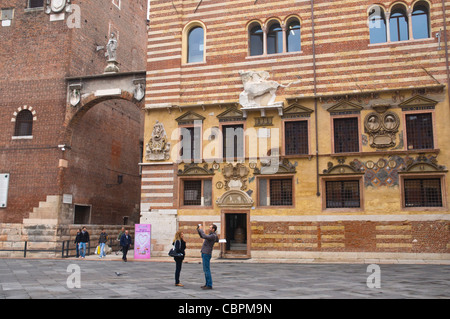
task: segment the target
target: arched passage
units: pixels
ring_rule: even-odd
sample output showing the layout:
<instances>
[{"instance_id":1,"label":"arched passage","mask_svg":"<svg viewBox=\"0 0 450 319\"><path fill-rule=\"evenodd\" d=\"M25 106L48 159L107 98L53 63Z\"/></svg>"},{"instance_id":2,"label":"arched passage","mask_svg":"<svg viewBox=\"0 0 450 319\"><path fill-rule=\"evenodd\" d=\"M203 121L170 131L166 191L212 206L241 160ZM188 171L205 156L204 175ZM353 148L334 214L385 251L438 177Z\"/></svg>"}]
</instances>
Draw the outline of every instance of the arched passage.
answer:
<instances>
[{"instance_id":1,"label":"arched passage","mask_svg":"<svg viewBox=\"0 0 450 319\"><path fill-rule=\"evenodd\" d=\"M109 95L107 90L90 92L82 94L83 98L74 106L70 102L67 106L64 130L61 145L64 149L61 159L59 181L61 193L70 195L73 201L62 218L71 224L86 224L119 225L129 222L139 221L140 185L139 164L142 160L143 126L143 112L144 100L136 100L136 93L128 90L112 91Z\"/></svg>"},{"instance_id":2,"label":"arched passage","mask_svg":"<svg viewBox=\"0 0 450 319\"><path fill-rule=\"evenodd\" d=\"M73 128L89 110L98 104L106 101L117 100L127 101L135 105L135 107L141 110L144 108L144 100L139 101L135 99L134 94L127 91L124 91L117 95L96 96L95 93L91 93L86 97L80 100L79 105L75 108L67 106L68 109L66 113L65 126L63 141L66 145L70 145L71 140L71 136L73 132Z\"/></svg>"}]
</instances>

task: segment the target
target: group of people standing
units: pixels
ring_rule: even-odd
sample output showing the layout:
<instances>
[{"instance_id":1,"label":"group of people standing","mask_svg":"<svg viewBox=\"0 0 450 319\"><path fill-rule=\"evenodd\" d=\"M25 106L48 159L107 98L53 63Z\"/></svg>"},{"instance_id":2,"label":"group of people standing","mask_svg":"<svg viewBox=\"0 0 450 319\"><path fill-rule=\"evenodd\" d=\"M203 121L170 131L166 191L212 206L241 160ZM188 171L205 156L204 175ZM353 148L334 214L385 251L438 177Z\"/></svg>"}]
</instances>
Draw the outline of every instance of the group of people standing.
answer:
<instances>
[{"instance_id":1,"label":"group of people standing","mask_svg":"<svg viewBox=\"0 0 450 319\"><path fill-rule=\"evenodd\" d=\"M203 230L203 226L199 224L197 228L198 235L204 240L201 250L202 264L205 277L205 284L200 288L205 289L212 289L213 284L210 267L210 262L212 255L214 244L219 241L218 235L216 234L217 226L213 224L210 225L208 234ZM186 243L183 232L180 230L176 232L173 243L176 253L181 255L174 258L176 266L175 273L175 285L181 287L185 286L180 281L180 277L182 265L185 255ZM77 257L85 258L86 252L86 246L90 239L86 227L84 227L78 230L75 240ZM117 238L119 240L123 255L122 259L125 263L127 260L127 253L132 243L132 239L127 230L126 231L123 227ZM99 243L100 249L99 258L106 256L105 251L105 245L107 242L108 236L103 228L99 237Z\"/></svg>"},{"instance_id":2,"label":"group of people standing","mask_svg":"<svg viewBox=\"0 0 450 319\"><path fill-rule=\"evenodd\" d=\"M217 226L212 223L209 228L209 235L204 232L202 224L197 227L197 231L199 235L204 241L201 249L201 253L203 269L205 277L205 285L201 286L202 289L212 289L212 285L213 285L210 267L210 262L212 255L213 247L215 243L219 241L218 235L216 234ZM178 257L174 257L176 265L175 276L175 286L183 287L184 285L180 283L180 276L182 265L185 255L186 244L183 232L179 230L176 232L173 244L175 249L175 253L180 253L183 255Z\"/></svg>"},{"instance_id":3,"label":"group of people standing","mask_svg":"<svg viewBox=\"0 0 450 319\"><path fill-rule=\"evenodd\" d=\"M87 245L90 241L89 233L87 231L85 226L78 230L75 239L74 243L76 244L76 257L84 259L86 255ZM127 261L127 253L132 243L132 239L127 230L126 231L123 226L122 229L117 238L120 242L121 250L123 254L122 260L125 262ZM103 227L99 236L98 245L100 249L99 254L99 258L103 258L106 256L105 247L108 240L108 236Z\"/></svg>"}]
</instances>

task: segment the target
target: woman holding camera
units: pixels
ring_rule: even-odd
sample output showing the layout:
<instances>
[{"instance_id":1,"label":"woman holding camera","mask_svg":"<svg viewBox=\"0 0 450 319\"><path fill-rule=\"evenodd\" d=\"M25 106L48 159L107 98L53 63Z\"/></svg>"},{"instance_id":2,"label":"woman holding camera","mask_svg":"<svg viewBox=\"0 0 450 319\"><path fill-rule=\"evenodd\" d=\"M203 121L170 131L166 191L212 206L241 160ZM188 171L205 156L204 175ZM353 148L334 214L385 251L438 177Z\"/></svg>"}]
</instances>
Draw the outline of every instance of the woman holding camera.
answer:
<instances>
[{"instance_id":1,"label":"woman holding camera","mask_svg":"<svg viewBox=\"0 0 450 319\"><path fill-rule=\"evenodd\" d=\"M174 242L175 251L176 253L180 253L183 255L179 257L174 257L175 263L176 261L175 280L175 286L183 287L184 285L181 284L179 280L183 261L185 256L186 243L184 240L184 236L183 232L179 230L180 231L177 231L175 235Z\"/></svg>"}]
</instances>

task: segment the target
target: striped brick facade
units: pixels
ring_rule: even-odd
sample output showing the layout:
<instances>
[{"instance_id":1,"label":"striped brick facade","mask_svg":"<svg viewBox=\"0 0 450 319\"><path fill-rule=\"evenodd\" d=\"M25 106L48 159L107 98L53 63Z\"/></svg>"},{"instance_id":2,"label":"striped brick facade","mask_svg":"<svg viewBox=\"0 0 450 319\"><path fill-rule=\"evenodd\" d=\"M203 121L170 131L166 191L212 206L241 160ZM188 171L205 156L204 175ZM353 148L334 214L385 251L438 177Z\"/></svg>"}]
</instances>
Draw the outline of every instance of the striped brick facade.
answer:
<instances>
[{"instance_id":1,"label":"striped brick facade","mask_svg":"<svg viewBox=\"0 0 450 319\"><path fill-rule=\"evenodd\" d=\"M450 2L435 0L420 2L429 5L429 38L370 44L369 9L376 4L387 14L401 4L409 14L417 1L314 1L300 0L214 1L151 1L147 51L146 130L144 143L148 143L155 121L163 123L172 146L170 160L160 162L144 160L145 178L151 178L145 170L173 169L174 189L173 205L166 209L187 237L189 255L197 255L201 242L194 228L199 223L216 223L224 239L235 218L242 224L247 217L245 238L247 247L241 256L257 258L335 258L361 256L367 258L413 257L443 259L450 257L450 217L448 205L450 154L449 128L450 110L448 91L449 76L444 29L449 29ZM229 190L224 189L226 163L203 156L198 166L206 169L205 173L186 177L187 165L178 161L176 149L179 138L175 130L183 126L180 117L194 114L200 120L203 139L201 147L204 152L210 142L208 130L219 129L228 124L242 124L245 130L279 129L281 161L286 160L293 170L283 175L271 175L270 178L288 178L292 180L293 204L284 206L261 206L261 161L252 162L250 151L255 141L245 140L243 165L249 168L244 190L251 199L243 207L220 205ZM273 81L291 86L278 88L276 102L283 104L283 110L249 111L247 116L224 120L225 111L242 110L238 100L244 86L239 74L240 70L267 71ZM264 28L276 20L283 28L294 17L301 24L301 51L251 56L249 45L249 26L258 23ZM405 205L405 179L424 177L439 179L442 187L442 206L412 208ZM360 204L359 208L335 209L327 207L326 182L349 180L357 180L360 188ZM428 113L433 119L433 148L424 150L408 147L406 120L409 115ZM333 124L336 118L357 118L359 152L337 153L334 148ZM373 113L385 116L389 111L398 119L398 128L388 146L379 147L371 145L373 136L366 128L368 116ZM212 206L183 206L183 182L187 178L212 181ZM301 155L286 155L284 124L291 120L307 121L308 153ZM186 63L187 33L193 25L203 27L205 35L203 62ZM141 214L147 216L164 214L157 205L167 202L157 193L170 193L156 188L144 188L152 183L143 179ZM430 170L414 170L422 160ZM219 252L226 257L228 246L222 245Z\"/></svg>"},{"instance_id":2,"label":"striped brick facade","mask_svg":"<svg viewBox=\"0 0 450 319\"><path fill-rule=\"evenodd\" d=\"M242 90L242 84L237 72L242 69L270 69L272 79L283 83L295 80L301 75L301 82L285 91L286 96L313 95L314 85L311 8L310 1L266 1L254 2L245 1L203 1L194 14L198 1L151 1L151 26L148 37L147 105L169 103L175 105L182 105L233 102ZM433 35L443 28L443 15L441 1L430 1L431 37L427 39L403 41L397 43L369 44L368 10L371 5L377 3L388 9L395 1L315 1L314 12L315 61L317 94L331 94L380 90L415 86L419 87L432 86L446 81L444 49L437 50L437 40ZM273 55L248 57L248 24L255 20L264 23L274 18L283 21L291 15L299 16L301 23L301 53L292 53ZM183 29L190 21L202 21L206 26L206 63L189 65L181 62ZM416 1L408 1L406 5L410 6Z\"/></svg>"},{"instance_id":3,"label":"striped brick facade","mask_svg":"<svg viewBox=\"0 0 450 319\"><path fill-rule=\"evenodd\" d=\"M173 166L169 164L167 165L145 166L142 167L141 188L141 211L147 211L150 209L168 209L176 207L176 203L173 198L176 198L176 177Z\"/></svg>"}]
</instances>

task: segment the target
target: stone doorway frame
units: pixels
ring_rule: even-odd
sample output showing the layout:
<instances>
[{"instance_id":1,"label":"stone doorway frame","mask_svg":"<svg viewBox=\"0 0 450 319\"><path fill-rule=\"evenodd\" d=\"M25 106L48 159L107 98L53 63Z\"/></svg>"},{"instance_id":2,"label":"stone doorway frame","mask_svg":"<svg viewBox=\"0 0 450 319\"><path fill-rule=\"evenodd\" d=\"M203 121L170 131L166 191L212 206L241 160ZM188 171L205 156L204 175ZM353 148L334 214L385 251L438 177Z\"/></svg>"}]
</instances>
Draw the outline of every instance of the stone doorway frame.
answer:
<instances>
[{"instance_id":1,"label":"stone doorway frame","mask_svg":"<svg viewBox=\"0 0 450 319\"><path fill-rule=\"evenodd\" d=\"M226 215L231 214L246 214L246 230L247 228L246 236L247 240L246 241L247 249L245 254L234 254L226 251L226 244L221 245L221 254L222 258L240 258L244 259L251 258L251 232L250 213L250 209L221 209L221 234L223 234L223 237L226 238Z\"/></svg>"}]
</instances>

